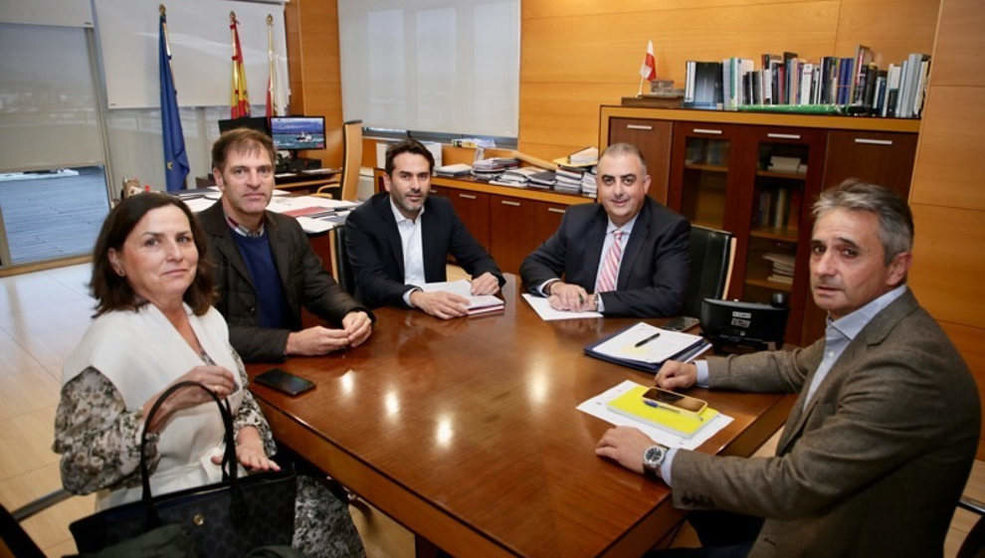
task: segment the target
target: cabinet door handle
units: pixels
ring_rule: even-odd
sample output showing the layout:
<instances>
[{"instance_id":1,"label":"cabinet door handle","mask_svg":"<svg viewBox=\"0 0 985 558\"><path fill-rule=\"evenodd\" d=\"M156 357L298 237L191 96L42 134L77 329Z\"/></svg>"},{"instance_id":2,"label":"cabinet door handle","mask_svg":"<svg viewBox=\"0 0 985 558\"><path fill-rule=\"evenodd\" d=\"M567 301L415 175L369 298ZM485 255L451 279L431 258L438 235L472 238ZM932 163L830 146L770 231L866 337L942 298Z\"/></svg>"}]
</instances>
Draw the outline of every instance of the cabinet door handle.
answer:
<instances>
[{"instance_id":1,"label":"cabinet door handle","mask_svg":"<svg viewBox=\"0 0 985 558\"><path fill-rule=\"evenodd\" d=\"M627 124L625 129L638 130L650 131L654 128L650 125L630 124Z\"/></svg>"},{"instance_id":2,"label":"cabinet door handle","mask_svg":"<svg viewBox=\"0 0 985 558\"><path fill-rule=\"evenodd\" d=\"M854 142L859 144L878 145L882 145L889 146L893 145L893 140L885 140L865 138L855 138Z\"/></svg>"},{"instance_id":3,"label":"cabinet door handle","mask_svg":"<svg viewBox=\"0 0 985 558\"><path fill-rule=\"evenodd\" d=\"M720 135L724 132L722 130L714 129L693 128L693 133L707 134Z\"/></svg>"},{"instance_id":4,"label":"cabinet door handle","mask_svg":"<svg viewBox=\"0 0 985 558\"><path fill-rule=\"evenodd\" d=\"M501 204L505 205L518 207L522 205L520 202L513 201L501 200Z\"/></svg>"},{"instance_id":5,"label":"cabinet door handle","mask_svg":"<svg viewBox=\"0 0 985 558\"><path fill-rule=\"evenodd\" d=\"M777 139L784 139L797 140L801 139L801 135L797 134L772 133L768 133L767 136L768 138Z\"/></svg>"},{"instance_id":6,"label":"cabinet door handle","mask_svg":"<svg viewBox=\"0 0 985 558\"><path fill-rule=\"evenodd\" d=\"M550 207L549 206L548 211L549 212L563 214L565 213L565 210L560 208Z\"/></svg>"},{"instance_id":7,"label":"cabinet door handle","mask_svg":"<svg viewBox=\"0 0 985 558\"><path fill-rule=\"evenodd\" d=\"M461 193L459 193L459 197L462 198L466 199L473 200L477 199L477 196L469 194Z\"/></svg>"}]
</instances>

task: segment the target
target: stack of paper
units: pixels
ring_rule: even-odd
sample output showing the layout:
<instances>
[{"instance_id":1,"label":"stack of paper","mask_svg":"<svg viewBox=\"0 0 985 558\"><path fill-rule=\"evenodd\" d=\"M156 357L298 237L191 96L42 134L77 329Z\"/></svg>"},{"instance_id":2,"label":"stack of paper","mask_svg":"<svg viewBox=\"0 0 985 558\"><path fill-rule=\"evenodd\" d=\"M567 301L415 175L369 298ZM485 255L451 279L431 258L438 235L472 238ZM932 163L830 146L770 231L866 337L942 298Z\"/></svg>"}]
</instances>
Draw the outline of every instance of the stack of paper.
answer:
<instances>
[{"instance_id":1,"label":"stack of paper","mask_svg":"<svg viewBox=\"0 0 985 558\"><path fill-rule=\"evenodd\" d=\"M642 396L649 389L644 386L637 386L610 401L608 405L609 409L617 413L646 423L656 427L684 437L689 438L711 422L713 418L719 414L717 410L707 407L699 414L692 414L681 411L677 411L663 406L653 406L647 403Z\"/></svg>"},{"instance_id":2,"label":"stack of paper","mask_svg":"<svg viewBox=\"0 0 985 558\"><path fill-rule=\"evenodd\" d=\"M586 170L582 177L581 191L584 196L592 198L597 198L597 184L596 180L597 174L597 166L592 166Z\"/></svg>"},{"instance_id":3,"label":"stack of paper","mask_svg":"<svg viewBox=\"0 0 985 558\"><path fill-rule=\"evenodd\" d=\"M528 177L529 181L529 186L533 188L549 189L555 185L555 175L554 171L546 171L541 171Z\"/></svg>"},{"instance_id":4,"label":"stack of paper","mask_svg":"<svg viewBox=\"0 0 985 558\"><path fill-rule=\"evenodd\" d=\"M680 332L662 329L644 322L640 322L585 348L585 353L590 356L636 369L647 371L657 371L667 359L688 362L712 347L711 343L699 336Z\"/></svg>"},{"instance_id":5,"label":"stack of paper","mask_svg":"<svg viewBox=\"0 0 985 558\"><path fill-rule=\"evenodd\" d=\"M512 169L506 170L496 178L489 183L494 184L515 187L526 187L530 177L540 172L541 169L534 167L519 167Z\"/></svg>"},{"instance_id":6,"label":"stack of paper","mask_svg":"<svg viewBox=\"0 0 985 558\"><path fill-rule=\"evenodd\" d=\"M583 171L579 170L570 170L559 166L555 173L555 190L559 192L577 194L581 192Z\"/></svg>"},{"instance_id":7,"label":"stack of paper","mask_svg":"<svg viewBox=\"0 0 985 558\"><path fill-rule=\"evenodd\" d=\"M435 168L434 172L436 176L449 177L455 177L469 175L472 169L470 165L462 163L457 164L452 164L440 166Z\"/></svg>"},{"instance_id":8,"label":"stack of paper","mask_svg":"<svg viewBox=\"0 0 985 558\"><path fill-rule=\"evenodd\" d=\"M688 436L672 428L658 427L655 422L635 416L629 413L618 412L609 404L633 389L640 395L648 387L626 380L576 406L578 410L592 415L613 424L636 427L653 440L666 446L695 450L718 432L732 422L733 418L717 411L713 416L703 421L704 425L700 427Z\"/></svg>"},{"instance_id":9,"label":"stack of paper","mask_svg":"<svg viewBox=\"0 0 985 558\"><path fill-rule=\"evenodd\" d=\"M772 272L767 278L768 281L790 285L793 283L795 256L792 254L769 252L764 253L762 257L770 262L772 267Z\"/></svg>"},{"instance_id":10,"label":"stack of paper","mask_svg":"<svg viewBox=\"0 0 985 558\"><path fill-rule=\"evenodd\" d=\"M427 283L420 288L426 292L436 292L440 291L455 294L468 300L468 315L484 314L504 310L505 306L504 300L494 295L471 295L471 285L469 281L463 279L458 281Z\"/></svg>"}]
</instances>

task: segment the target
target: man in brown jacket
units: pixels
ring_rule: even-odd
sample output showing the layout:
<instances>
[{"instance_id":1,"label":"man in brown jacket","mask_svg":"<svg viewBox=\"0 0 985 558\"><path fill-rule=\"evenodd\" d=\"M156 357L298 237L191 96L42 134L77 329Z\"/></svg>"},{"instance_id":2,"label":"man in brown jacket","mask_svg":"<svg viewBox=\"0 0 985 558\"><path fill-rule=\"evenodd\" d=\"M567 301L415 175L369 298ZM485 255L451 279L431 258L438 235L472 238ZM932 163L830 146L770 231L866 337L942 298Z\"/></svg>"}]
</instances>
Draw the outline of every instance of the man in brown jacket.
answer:
<instances>
[{"instance_id":1,"label":"man in brown jacket","mask_svg":"<svg viewBox=\"0 0 985 558\"><path fill-rule=\"evenodd\" d=\"M911 263L912 218L907 204L885 188L850 181L823 193L814 207L816 222L812 233L810 271L813 299L829 315L825 337L807 348L714 359L692 364L668 363L656 374L656 384L666 389L684 389L696 383L716 389L799 393L773 458L755 459L717 456L659 446L633 427L611 428L599 442L595 452L637 472L648 472L671 486L674 506L686 510L720 510L729 514L692 514L719 522L693 521L706 548L666 551L668 556L838 556L941 556L948 525L975 456L981 420L977 387L961 357L932 317L921 308L904 282ZM719 535L750 516L762 518L737 536L724 540Z\"/></svg>"}]
</instances>

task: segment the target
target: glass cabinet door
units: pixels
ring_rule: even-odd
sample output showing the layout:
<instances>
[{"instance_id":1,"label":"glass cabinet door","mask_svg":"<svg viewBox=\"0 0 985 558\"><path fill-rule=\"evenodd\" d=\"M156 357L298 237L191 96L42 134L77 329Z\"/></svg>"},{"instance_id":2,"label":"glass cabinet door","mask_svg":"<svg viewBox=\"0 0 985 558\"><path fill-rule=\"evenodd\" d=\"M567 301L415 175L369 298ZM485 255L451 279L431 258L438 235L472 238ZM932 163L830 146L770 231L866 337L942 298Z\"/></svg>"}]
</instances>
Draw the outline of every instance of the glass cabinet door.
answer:
<instances>
[{"instance_id":1,"label":"glass cabinet door","mask_svg":"<svg viewBox=\"0 0 985 558\"><path fill-rule=\"evenodd\" d=\"M727 197L727 189L731 140L712 137L690 136L685 139L685 156L681 197L681 213L693 224L718 229L724 229L726 225Z\"/></svg>"}]
</instances>

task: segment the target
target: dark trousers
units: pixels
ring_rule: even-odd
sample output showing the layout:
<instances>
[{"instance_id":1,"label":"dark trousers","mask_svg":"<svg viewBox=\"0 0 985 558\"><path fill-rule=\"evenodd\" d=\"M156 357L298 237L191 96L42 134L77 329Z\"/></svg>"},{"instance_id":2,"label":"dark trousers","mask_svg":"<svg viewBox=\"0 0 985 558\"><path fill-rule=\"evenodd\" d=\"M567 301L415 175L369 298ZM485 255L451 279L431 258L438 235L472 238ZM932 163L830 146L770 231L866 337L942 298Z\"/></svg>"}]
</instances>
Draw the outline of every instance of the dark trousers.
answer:
<instances>
[{"instance_id":1,"label":"dark trousers","mask_svg":"<svg viewBox=\"0 0 985 558\"><path fill-rule=\"evenodd\" d=\"M650 551L646 558L746 558L762 526L763 519L758 517L717 511L696 511L689 514L688 521L695 530L702 544L702 548L680 548Z\"/></svg>"}]
</instances>

